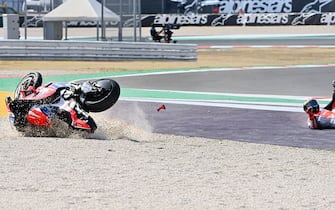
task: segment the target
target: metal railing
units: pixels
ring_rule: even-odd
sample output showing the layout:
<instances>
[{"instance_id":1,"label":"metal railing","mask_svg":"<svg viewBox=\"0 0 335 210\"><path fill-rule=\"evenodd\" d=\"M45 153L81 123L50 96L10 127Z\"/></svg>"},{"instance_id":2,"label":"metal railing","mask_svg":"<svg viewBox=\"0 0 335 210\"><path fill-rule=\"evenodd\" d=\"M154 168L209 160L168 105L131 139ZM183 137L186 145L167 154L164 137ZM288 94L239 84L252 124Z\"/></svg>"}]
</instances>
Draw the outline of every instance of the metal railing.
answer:
<instances>
[{"instance_id":1,"label":"metal railing","mask_svg":"<svg viewBox=\"0 0 335 210\"><path fill-rule=\"evenodd\" d=\"M55 41L45 40L41 41L15 40L0 40L0 60L77 60L100 61L127 60L171 60L192 61L197 60L197 49L196 45L190 44L175 44L159 43L137 42L111 42L107 41L105 42L87 41L83 42L75 41Z\"/></svg>"}]
</instances>

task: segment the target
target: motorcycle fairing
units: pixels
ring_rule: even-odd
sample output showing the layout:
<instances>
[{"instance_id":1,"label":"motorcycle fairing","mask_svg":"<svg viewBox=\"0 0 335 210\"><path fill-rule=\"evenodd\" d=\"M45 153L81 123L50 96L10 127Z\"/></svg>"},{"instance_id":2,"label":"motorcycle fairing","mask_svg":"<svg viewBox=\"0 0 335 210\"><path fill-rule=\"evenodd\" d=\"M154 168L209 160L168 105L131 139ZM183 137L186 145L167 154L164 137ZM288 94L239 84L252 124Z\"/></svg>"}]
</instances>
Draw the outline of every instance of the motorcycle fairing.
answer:
<instances>
[{"instance_id":1,"label":"motorcycle fairing","mask_svg":"<svg viewBox=\"0 0 335 210\"><path fill-rule=\"evenodd\" d=\"M76 103L72 103L69 101L64 102L59 108L69 113L71 118L71 125L72 127L86 130L90 130L94 131L95 130L94 126L93 128L87 123L88 121L88 116L81 114L79 114L83 112L84 111L80 111L78 108ZM78 118L78 115L82 115L80 116ZM74 110L77 109L77 111Z\"/></svg>"},{"instance_id":2,"label":"motorcycle fairing","mask_svg":"<svg viewBox=\"0 0 335 210\"><path fill-rule=\"evenodd\" d=\"M50 118L40 109L42 108L36 107L32 107L34 108L30 109L26 117L27 121L31 124L36 126L49 127L52 125Z\"/></svg>"},{"instance_id":3,"label":"motorcycle fairing","mask_svg":"<svg viewBox=\"0 0 335 210\"><path fill-rule=\"evenodd\" d=\"M31 86L26 91L21 89L22 99L31 100L41 100L50 98L51 97L58 96L60 95L55 93L58 91L59 92L63 89L69 88L69 86L67 84L63 83L49 83L47 84L39 87L35 89Z\"/></svg>"},{"instance_id":4,"label":"motorcycle fairing","mask_svg":"<svg viewBox=\"0 0 335 210\"><path fill-rule=\"evenodd\" d=\"M57 117L67 118L66 119L73 128L81 129L86 130L93 132L96 128L95 122L90 122L88 118L74 110L77 107L71 106L69 101L64 101L63 99L58 101L59 102L52 105L35 104L41 100L16 100L7 102L8 111L10 114L10 121L14 126L23 125L27 122L32 125L36 126L45 127L51 127L53 124L53 120ZM22 115L21 113L28 113L20 118ZM63 114L67 112L69 114Z\"/></svg>"}]
</instances>

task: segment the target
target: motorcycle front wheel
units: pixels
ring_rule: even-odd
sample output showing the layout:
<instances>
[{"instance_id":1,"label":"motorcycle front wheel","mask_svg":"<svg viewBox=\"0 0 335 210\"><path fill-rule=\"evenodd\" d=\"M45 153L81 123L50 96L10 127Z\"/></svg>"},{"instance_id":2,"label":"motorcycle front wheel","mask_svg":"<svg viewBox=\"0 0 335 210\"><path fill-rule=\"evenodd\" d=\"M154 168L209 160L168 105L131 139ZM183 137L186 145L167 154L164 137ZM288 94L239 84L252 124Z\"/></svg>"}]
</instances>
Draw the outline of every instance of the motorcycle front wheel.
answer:
<instances>
[{"instance_id":1,"label":"motorcycle front wheel","mask_svg":"<svg viewBox=\"0 0 335 210\"><path fill-rule=\"evenodd\" d=\"M86 93L85 97L84 104L85 109L91 112L101 112L106 110L114 105L117 101L120 95L120 88L119 84L115 81L111 79L97 79L99 80L90 81L91 84L93 88L92 92Z\"/></svg>"}]
</instances>

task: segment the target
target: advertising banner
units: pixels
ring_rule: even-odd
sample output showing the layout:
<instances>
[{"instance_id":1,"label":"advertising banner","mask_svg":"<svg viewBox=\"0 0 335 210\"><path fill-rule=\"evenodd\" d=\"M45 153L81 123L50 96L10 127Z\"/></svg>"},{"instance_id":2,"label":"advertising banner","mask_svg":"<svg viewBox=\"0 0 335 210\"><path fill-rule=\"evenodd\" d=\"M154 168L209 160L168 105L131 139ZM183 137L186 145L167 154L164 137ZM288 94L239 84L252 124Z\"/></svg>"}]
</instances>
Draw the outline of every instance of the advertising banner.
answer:
<instances>
[{"instance_id":1,"label":"advertising banner","mask_svg":"<svg viewBox=\"0 0 335 210\"><path fill-rule=\"evenodd\" d=\"M150 26L151 24L158 25L165 25L194 26L253 26L288 25L331 25L335 24L335 12L333 13L303 13L299 14L287 13L278 13L246 14L233 14L211 15L202 14L186 15L161 15L149 16L145 17L142 21L142 26Z\"/></svg>"},{"instance_id":2,"label":"advertising banner","mask_svg":"<svg viewBox=\"0 0 335 210\"><path fill-rule=\"evenodd\" d=\"M184 14L205 13L232 14L242 11L245 13L306 13L311 12L315 13L326 12L335 12L335 0L169 0L175 3L174 7L178 8L178 12L179 11Z\"/></svg>"},{"instance_id":3,"label":"advertising banner","mask_svg":"<svg viewBox=\"0 0 335 210\"><path fill-rule=\"evenodd\" d=\"M156 25L177 24L175 25L186 26L190 25L195 26L263 26L272 25L331 25L335 24L335 0L179 0L173 0L179 4L177 4L178 8L182 8L181 13L177 14L161 14L145 17L142 22L142 26L150 26L152 23Z\"/></svg>"}]
</instances>

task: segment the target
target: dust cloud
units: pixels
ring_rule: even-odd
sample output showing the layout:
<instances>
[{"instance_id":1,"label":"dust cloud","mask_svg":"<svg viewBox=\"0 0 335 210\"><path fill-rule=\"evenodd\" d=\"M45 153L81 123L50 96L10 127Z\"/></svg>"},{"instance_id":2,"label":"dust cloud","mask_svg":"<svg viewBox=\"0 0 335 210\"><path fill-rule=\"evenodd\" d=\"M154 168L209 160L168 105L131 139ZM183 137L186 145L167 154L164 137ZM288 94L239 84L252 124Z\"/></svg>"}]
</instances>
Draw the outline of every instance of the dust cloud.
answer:
<instances>
[{"instance_id":1,"label":"dust cloud","mask_svg":"<svg viewBox=\"0 0 335 210\"><path fill-rule=\"evenodd\" d=\"M152 127L143 110L135 103L131 108L131 112L126 110L118 114L120 114L127 119L131 119L126 121L120 118L115 117L110 111L106 111L101 113L90 113L96 123L98 127L94 134L89 134L85 132L70 129L66 129L66 124L60 124L56 127L47 130L43 129L34 128L27 126L24 133L16 131L15 127L12 126L7 118L0 118L0 126L5 131L1 138L7 138L24 136L27 137L37 136L42 137L56 137L78 139L85 138L90 139L105 140L126 139L134 141L145 141L145 139L151 139L153 134L152 131Z\"/></svg>"},{"instance_id":2,"label":"dust cloud","mask_svg":"<svg viewBox=\"0 0 335 210\"><path fill-rule=\"evenodd\" d=\"M126 109L117 109L116 111L111 109L101 113L91 114L91 115L96 121L98 128L95 134L94 133L91 137L98 139L127 139L137 141L144 141L144 140L152 137L153 133L153 129L145 113L137 103L133 103ZM114 113L117 112L117 114Z\"/></svg>"}]
</instances>

